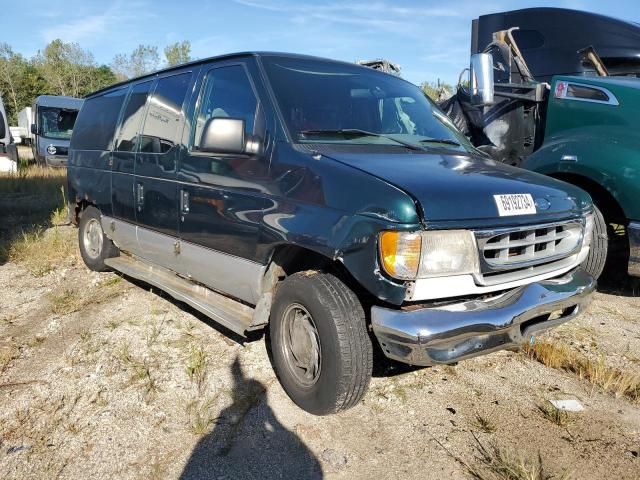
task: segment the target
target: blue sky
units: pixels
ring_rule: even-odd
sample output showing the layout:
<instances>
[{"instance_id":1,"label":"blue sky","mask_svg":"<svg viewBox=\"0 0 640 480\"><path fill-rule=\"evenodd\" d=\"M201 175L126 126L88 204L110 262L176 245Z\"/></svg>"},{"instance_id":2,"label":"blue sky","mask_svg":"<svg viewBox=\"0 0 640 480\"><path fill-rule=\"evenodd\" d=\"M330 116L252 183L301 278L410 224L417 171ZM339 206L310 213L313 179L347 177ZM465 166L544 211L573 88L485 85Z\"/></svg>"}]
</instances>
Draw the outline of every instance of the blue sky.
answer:
<instances>
[{"instance_id":1,"label":"blue sky","mask_svg":"<svg viewBox=\"0 0 640 480\"><path fill-rule=\"evenodd\" d=\"M640 4L638 0L603 1L591 0L522 1L494 0L448 0L437 1L379 0L333 1L289 0L235 0L217 1L195 0L113 0L109 1L77 0L24 0L11 2L3 7L3 23L0 39L12 45L15 50L29 57L55 38L78 43L92 52L97 62L109 64L116 53L130 53L139 43L156 45L161 49L170 42L190 40L194 57L200 58L237 51L254 50L271 50L310 54L350 61L361 59L387 58L401 65L403 77L415 83L440 79L453 83L468 62L471 20L482 14L535 6L554 6L587 10L638 22L640 18Z\"/></svg>"}]
</instances>

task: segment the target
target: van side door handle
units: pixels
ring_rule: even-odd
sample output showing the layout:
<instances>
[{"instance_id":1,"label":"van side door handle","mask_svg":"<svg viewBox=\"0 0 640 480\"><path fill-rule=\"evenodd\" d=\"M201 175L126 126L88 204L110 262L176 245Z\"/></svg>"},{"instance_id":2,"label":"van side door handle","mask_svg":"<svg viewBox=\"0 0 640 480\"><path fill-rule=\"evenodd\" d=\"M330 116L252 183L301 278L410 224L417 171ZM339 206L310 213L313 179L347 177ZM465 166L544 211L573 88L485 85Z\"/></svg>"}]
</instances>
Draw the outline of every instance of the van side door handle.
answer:
<instances>
[{"instance_id":1,"label":"van side door handle","mask_svg":"<svg viewBox=\"0 0 640 480\"><path fill-rule=\"evenodd\" d=\"M189 213L190 205L190 199L189 192L186 190L182 189L180 195L180 204L181 214L185 214Z\"/></svg>"},{"instance_id":2,"label":"van side door handle","mask_svg":"<svg viewBox=\"0 0 640 480\"><path fill-rule=\"evenodd\" d=\"M142 183L137 183L136 188L136 200L137 208L138 212L141 212L143 208L144 202L144 187Z\"/></svg>"}]
</instances>

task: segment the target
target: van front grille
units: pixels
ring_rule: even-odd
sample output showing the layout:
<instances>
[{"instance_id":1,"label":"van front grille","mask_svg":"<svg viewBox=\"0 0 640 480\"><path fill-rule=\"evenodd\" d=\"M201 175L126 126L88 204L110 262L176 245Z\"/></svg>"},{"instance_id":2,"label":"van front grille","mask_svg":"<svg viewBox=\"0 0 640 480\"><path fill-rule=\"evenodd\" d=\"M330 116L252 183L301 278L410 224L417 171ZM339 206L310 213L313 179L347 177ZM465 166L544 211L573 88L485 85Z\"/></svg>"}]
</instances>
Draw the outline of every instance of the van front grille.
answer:
<instances>
[{"instance_id":1,"label":"van front grille","mask_svg":"<svg viewBox=\"0 0 640 480\"><path fill-rule=\"evenodd\" d=\"M484 266L483 272L508 270L545 263L570 256L580 248L583 234L583 225L579 222L566 222L554 224L523 227L498 231L475 232Z\"/></svg>"}]
</instances>

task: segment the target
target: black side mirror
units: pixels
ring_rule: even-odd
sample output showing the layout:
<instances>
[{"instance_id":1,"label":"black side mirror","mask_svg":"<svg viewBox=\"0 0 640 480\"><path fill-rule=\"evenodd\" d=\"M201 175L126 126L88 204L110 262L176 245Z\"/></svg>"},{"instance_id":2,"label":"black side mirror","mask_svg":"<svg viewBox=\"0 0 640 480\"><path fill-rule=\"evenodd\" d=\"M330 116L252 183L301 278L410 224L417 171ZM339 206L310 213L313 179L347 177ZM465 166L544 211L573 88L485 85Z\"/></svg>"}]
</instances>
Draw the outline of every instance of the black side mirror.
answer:
<instances>
[{"instance_id":1,"label":"black side mirror","mask_svg":"<svg viewBox=\"0 0 640 480\"><path fill-rule=\"evenodd\" d=\"M199 150L205 152L228 153L245 153L245 121L240 119L221 117L209 118L205 123L199 145Z\"/></svg>"},{"instance_id":2,"label":"black side mirror","mask_svg":"<svg viewBox=\"0 0 640 480\"><path fill-rule=\"evenodd\" d=\"M37 128L36 124L31 124L30 128L31 132L31 134L36 135L38 134Z\"/></svg>"}]
</instances>

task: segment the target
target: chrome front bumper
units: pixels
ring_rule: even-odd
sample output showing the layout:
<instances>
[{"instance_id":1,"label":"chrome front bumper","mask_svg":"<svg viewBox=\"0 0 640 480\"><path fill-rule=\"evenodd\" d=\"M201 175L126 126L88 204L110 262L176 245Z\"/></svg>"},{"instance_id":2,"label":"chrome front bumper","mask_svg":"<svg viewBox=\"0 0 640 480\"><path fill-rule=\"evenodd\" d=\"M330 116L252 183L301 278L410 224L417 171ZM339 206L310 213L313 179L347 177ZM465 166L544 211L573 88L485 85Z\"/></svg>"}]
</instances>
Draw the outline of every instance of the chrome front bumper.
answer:
<instances>
[{"instance_id":1,"label":"chrome front bumper","mask_svg":"<svg viewBox=\"0 0 640 480\"><path fill-rule=\"evenodd\" d=\"M640 277L640 222L632 222L628 225L627 230L629 241L630 252L628 267L628 275Z\"/></svg>"},{"instance_id":2,"label":"chrome front bumper","mask_svg":"<svg viewBox=\"0 0 640 480\"><path fill-rule=\"evenodd\" d=\"M447 364L503 349L516 348L536 332L554 327L575 317L587 306L596 287L596 280L579 267L559 278L551 279L523 286L487 300L474 300L440 307L411 310L390 309L376 306L372 307L371 316L373 330L384 352L389 358L415 365Z\"/></svg>"}]
</instances>

